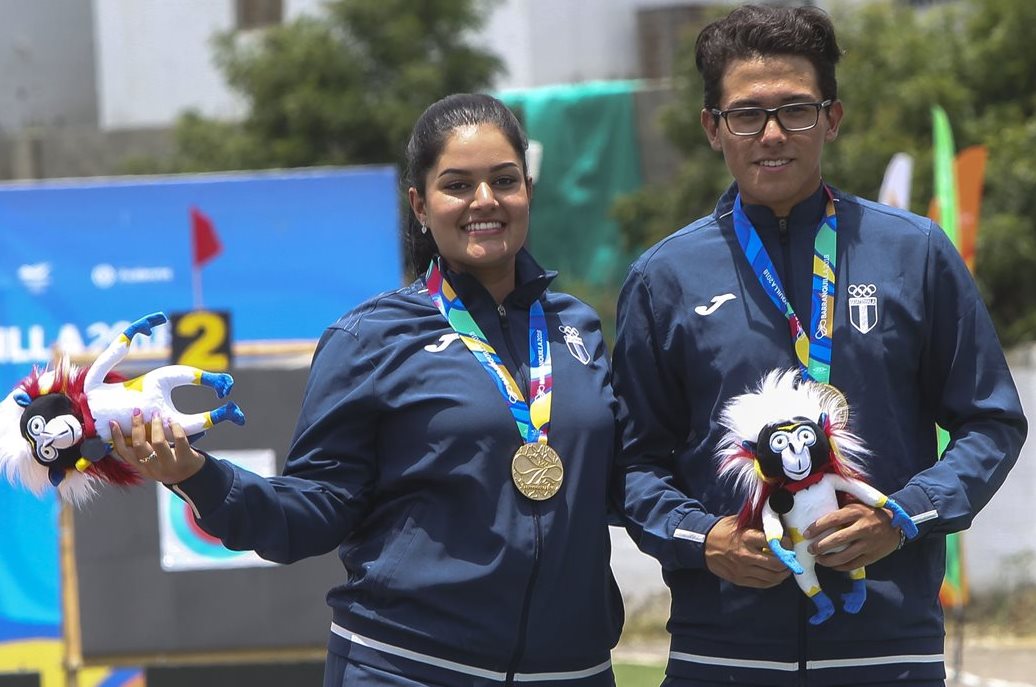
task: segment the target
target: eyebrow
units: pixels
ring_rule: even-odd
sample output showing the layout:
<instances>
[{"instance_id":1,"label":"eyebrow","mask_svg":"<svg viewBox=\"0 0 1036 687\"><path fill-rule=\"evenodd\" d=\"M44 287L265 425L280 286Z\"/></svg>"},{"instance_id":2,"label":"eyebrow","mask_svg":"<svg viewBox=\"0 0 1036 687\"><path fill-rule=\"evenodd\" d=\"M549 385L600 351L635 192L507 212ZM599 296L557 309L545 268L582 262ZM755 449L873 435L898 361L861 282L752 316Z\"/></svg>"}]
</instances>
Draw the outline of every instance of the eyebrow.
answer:
<instances>
[{"instance_id":1,"label":"eyebrow","mask_svg":"<svg viewBox=\"0 0 1036 687\"><path fill-rule=\"evenodd\" d=\"M437 177L441 177L449 174L468 175L472 174L471 170L454 168L448 168L441 171ZM492 173L508 168L520 169L519 165L514 162L504 162L490 167L489 171Z\"/></svg>"},{"instance_id":2,"label":"eyebrow","mask_svg":"<svg viewBox=\"0 0 1036 687\"><path fill-rule=\"evenodd\" d=\"M789 104L817 102L814 95L807 93L800 93L784 97L776 107ZM724 109L733 109L753 107L764 107L758 99L735 100Z\"/></svg>"}]
</instances>

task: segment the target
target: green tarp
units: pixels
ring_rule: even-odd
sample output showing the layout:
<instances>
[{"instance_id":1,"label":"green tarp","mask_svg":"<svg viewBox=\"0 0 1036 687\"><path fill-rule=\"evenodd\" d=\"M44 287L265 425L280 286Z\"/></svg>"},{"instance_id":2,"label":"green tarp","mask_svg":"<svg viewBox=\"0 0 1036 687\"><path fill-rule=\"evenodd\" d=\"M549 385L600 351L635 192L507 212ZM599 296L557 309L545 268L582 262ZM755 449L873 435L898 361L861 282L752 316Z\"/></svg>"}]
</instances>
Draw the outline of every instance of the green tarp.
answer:
<instances>
[{"instance_id":1,"label":"green tarp","mask_svg":"<svg viewBox=\"0 0 1036 687\"><path fill-rule=\"evenodd\" d=\"M639 189L642 181L638 147L634 94L638 87L636 81L608 81L556 86L500 93L500 97L522 120L530 139L539 142L543 148L542 161L533 198L529 245L539 262L546 267L559 270L565 283L581 282L593 286L620 284L630 259L622 252L617 223L609 215L615 199Z\"/></svg>"}]
</instances>

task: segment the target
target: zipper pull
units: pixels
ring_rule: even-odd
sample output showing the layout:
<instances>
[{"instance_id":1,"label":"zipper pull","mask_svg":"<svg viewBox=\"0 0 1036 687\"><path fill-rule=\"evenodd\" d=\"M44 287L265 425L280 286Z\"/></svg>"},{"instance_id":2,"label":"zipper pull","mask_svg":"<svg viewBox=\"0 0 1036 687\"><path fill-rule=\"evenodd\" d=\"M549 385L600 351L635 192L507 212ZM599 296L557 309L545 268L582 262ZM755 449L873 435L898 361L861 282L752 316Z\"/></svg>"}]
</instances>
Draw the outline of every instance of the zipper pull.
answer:
<instances>
[{"instance_id":1,"label":"zipper pull","mask_svg":"<svg viewBox=\"0 0 1036 687\"><path fill-rule=\"evenodd\" d=\"M782 244L787 244L789 236L788 224L788 220L786 217L778 218L778 229L779 239Z\"/></svg>"}]
</instances>

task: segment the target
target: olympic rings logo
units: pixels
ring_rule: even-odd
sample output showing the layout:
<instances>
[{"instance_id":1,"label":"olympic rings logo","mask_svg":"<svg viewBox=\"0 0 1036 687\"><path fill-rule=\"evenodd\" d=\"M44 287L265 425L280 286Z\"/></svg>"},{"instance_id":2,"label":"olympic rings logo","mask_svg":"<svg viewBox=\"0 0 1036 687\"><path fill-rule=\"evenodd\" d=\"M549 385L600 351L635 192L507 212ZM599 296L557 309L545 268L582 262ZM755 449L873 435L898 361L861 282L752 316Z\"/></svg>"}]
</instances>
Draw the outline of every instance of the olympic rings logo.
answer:
<instances>
[{"instance_id":1,"label":"olympic rings logo","mask_svg":"<svg viewBox=\"0 0 1036 687\"><path fill-rule=\"evenodd\" d=\"M876 292L876 286L873 284L851 284L846 288L849 295L855 298L864 298L873 296Z\"/></svg>"}]
</instances>

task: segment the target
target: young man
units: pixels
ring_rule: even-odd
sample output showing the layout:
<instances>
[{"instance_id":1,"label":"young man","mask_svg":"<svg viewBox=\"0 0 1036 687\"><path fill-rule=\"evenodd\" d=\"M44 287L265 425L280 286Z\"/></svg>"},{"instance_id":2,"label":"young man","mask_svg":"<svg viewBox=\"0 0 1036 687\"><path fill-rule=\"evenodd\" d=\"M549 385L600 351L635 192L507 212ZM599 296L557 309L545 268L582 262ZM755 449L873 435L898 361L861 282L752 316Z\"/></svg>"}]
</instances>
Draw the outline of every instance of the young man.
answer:
<instances>
[{"instance_id":1,"label":"young man","mask_svg":"<svg viewBox=\"0 0 1036 687\"><path fill-rule=\"evenodd\" d=\"M625 509L630 532L641 548L661 561L673 597L668 685L936 685L943 685L943 619L937 598L944 570L944 534L964 529L998 488L1018 456L1027 429L1020 402L990 319L965 266L941 229L927 219L859 199L825 185L820 170L823 146L836 138L844 111L836 92L835 66L840 54L829 18L818 9L744 6L704 29L697 42L697 65L705 81L701 121L711 146L722 154L735 181L711 214L676 232L646 252L632 268L620 298L613 376L623 421ZM920 530L910 541L892 524L892 512L852 502L821 518L803 532L819 562L821 583L834 601L835 614L820 625L809 624L815 610L758 530L737 531L735 515L745 497L717 478L718 412L726 401L753 388L767 371L794 368L843 392L853 411L852 428L871 449L866 466L870 483L900 504ZM867 601L857 613L839 595L850 590L844 573L866 565ZM774 305L783 294L801 321L805 341L793 342L787 309ZM950 431L951 441L942 461L937 457L936 423Z\"/></svg>"}]
</instances>

